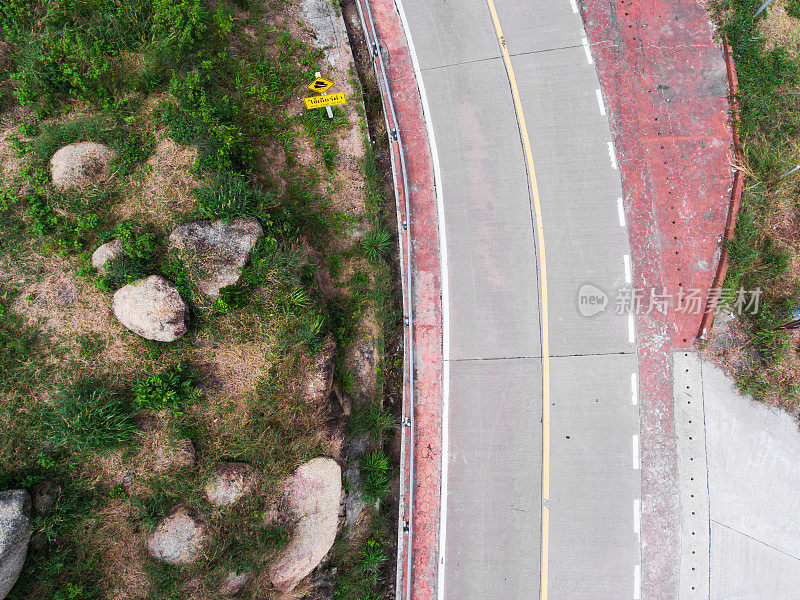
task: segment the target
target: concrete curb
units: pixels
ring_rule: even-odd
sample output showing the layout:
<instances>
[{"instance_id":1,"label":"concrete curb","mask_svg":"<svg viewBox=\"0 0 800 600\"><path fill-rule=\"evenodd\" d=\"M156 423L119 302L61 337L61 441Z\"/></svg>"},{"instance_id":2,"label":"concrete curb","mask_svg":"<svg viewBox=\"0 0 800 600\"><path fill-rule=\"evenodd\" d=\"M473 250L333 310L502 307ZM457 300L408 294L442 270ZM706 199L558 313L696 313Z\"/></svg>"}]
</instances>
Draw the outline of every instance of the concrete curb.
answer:
<instances>
[{"instance_id":1,"label":"concrete curb","mask_svg":"<svg viewBox=\"0 0 800 600\"><path fill-rule=\"evenodd\" d=\"M721 245L721 254L712 288L719 288L725 282L729 260L728 244L734 236L736 221L742 197L744 175L741 169L744 158L739 132L740 114L738 99L738 78L730 44L728 40L723 37L723 46L729 85L729 100L731 111L731 124L733 140L735 161L735 172L728 215ZM715 313L719 298L713 295L709 300L701 322L697 337L702 340L706 340Z\"/></svg>"}]
</instances>

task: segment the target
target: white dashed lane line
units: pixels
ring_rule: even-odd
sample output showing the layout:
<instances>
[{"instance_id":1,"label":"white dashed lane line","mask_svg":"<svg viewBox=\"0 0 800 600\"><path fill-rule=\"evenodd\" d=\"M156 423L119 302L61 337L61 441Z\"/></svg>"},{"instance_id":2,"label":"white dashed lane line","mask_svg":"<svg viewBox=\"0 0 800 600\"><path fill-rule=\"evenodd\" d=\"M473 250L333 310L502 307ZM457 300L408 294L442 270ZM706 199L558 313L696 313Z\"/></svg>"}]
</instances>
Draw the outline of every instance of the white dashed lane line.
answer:
<instances>
[{"instance_id":1,"label":"white dashed lane line","mask_svg":"<svg viewBox=\"0 0 800 600\"><path fill-rule=\"evenodd\" d=\"M618 211L619 215L620 227L626 227L626 223L624 207L622 198L620 196L617 200Z\"/></svg>"},{"instance_id":2,"label":"white dashed lane line","mask_svg":"<svg viewBox=\"0 0 800 600\"><path fill-rule=\"evenodd\" d=\"M596 89L596 95L601 115L605 116L606 114L606 110L602 96L601 90L600 89Z\"/></svg>"},{"instance_id":3,"label":"white dashed lane line","mask_svg":"<svg viewBox=\"0 0 800 600\"><path fill-rule=\"evenodd\" d=\"M633 596L634 600L641 600L641 566L637 564L634 568L634 585Z\"/></svg>"},{"instance_id":4,"label":"white dashed lane line","mask_svg":"<svg viewBox=\"0 0 800 600\"><path fill-rule=\"evenodd\" d=\"M632 271L630 255L626 254L623 256L625 279L626 284L632 284Z\"/></svg>"},{"instance_id":5,"label":"white dashed lane line","mask_svg":"<svg viewBox=\"0 0 800 600\"><path fill-rule=\"evenodd\" d=\"M585 37L583 38L582 39L582 43L584 50L586 54L588 64L593 64L593 60L590 47L588 43L588 41Z\"/></svg>"},{"instance_id":6,"label":"white dashed lane line","mask_svg":"<svg viewBox=\"0 0 800 600\"><path fill-rule=\"evenodd\" d=\"M570 2L573 13L577 14L578 12L578 8L576 2L576 0L570 0Z\"/></svg>"},{"instance_id":7,"label":"white dashed lane line","mask_svg":"<svg viewBox=\"0 0 800 600\"><path fill-rule=\"evenodd\" d=\"M617 170L617 164L616 157L614 149L613 144L610 140L608 143L608 147L609 155L612 167L615 170Z\"/></svg>"}]
</instances>

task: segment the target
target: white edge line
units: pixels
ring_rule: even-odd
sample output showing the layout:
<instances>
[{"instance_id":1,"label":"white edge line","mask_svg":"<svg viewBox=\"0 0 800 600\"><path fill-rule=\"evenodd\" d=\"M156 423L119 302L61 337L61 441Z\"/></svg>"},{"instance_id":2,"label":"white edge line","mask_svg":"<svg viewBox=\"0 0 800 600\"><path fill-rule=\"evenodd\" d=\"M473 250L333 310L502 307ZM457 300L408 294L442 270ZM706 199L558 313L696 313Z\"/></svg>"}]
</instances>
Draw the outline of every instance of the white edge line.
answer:
<instances>
[{"instance_id":1,"label":"white edge line","mask_svg":"<svg viewBox=\"0 0 800 600\"><path fill-rule=\"evenodd\" d=\"M441 172L435 135L430 118L431 113L415 47L403 6L402 0L395 0L407 43L420 95L427 132L434 172L434 184L437 202L440 264L442 315L442 426L440 510L439 549L437 594L439 600L444 600L444 572L447 514L449 434L449 359L450 355L449 336L449 300L446 231Z\"/></svg>"},{"instance_id":2,"label":"white edge line","mask_svg":"<svg viewBox=\"0 0 800 600\"><path fill-rule=\"evenodd\" d=\"M624 254L623 257L624 266L625 280L627 284L632 284L632 274L631 259L629 254Z\"/></svg>"},{"instance_id":3,"label":"white edge line","mask_svg":"<svg viewBox=\"0 0 800 600\"><path fill-rule=\"evenodd\" d=\"M641 564L634 565L634 585L633 596L634 600L640 600L641 596Z\"/></svg>"},{"instance_id":4,"label":"white edge line","mask_svg":"<svg viewBox=\"0 0 800 600\"><path fill-rule=\"evenodd\" d=\"M613 169L617 170L617 163L616 156L613 144L610 140L608 143L608 147L609 155L611 163Z\"/></svg>"},{"instance_id":5,"label":"white edge line","mask_svg":"<svg viewBox=\"0 0 800 600\"><path fill-rule=\"evenodd\" d=\"M582 39L582 44L584 48L586 55L588 64L590 64L590 65L594 63L590 47L588 43L588 41L585 37L583 38Z\"/></svg>"},{"instance_id":6,"label":"white edge line","mask_svg":"<svg viewBox=\"0 0 800 600\"><path fill-rule=\"evenodd\" d=\"M576 0L570 0L570 2L573 13L577 14L578 12L578 8L576 2Z\"/></svg>"},{"instance_id":7,"label":"white edge line","mask_svg":"<svg viewBox=\"0 0 800 600\"><path fill-rule=\"evenodd\" d=\"M638 434L632 436L632 460L633 468L637 471L640 467L639 452L639 438Z\"/></svg>"},{"instance_id":8,"label":"white edge line","mask_svg":"<svg viewBox=\"0 0 800 600\"><path fill-rule=\"evenodd\" d=\"M631 373L631 401L632 405L638 405L638 380L637 373Z\"/></svg>"},{"instance_id":9,"label":"white edge line","mask_svg":"<svg viewBox=\"0 0 800 600\"><path fill-rule=\"evenodd\" d=\"M606 110L602 96L602 92L598 87L596 90L596 95L601 115L605 116L606 114Z\"/></svg>"},{"instance_id":10,"label":"white edge line","mask_svg":"<svg viewBox=\"0 0 800 600\"><path fill-rule=\"evenodd\" d=\"M640 536L641 526L641 500L637 498L633 500L634 508L634 533Z\"/></svg>"},{"instance_id":11,"label":"white edge line","mask_svg":"<svg viewBox=\"0 0 800 600\"><path fill-rule=\"evenodd\" d=\"M635 333L634 316L633 312L628 315L628 336L630 344L635 342Z\"/></svg>"},{"instance_id":12,"label":"white edge line","mask_svg":"<svg viewBox=\"0 0 800 600\"><path fill-rule=\"evenodd\" d=\"M621 227L625 227L626 225L625 212L622 198L620 196L617 200L618 209L620 225Z\"/></svg>"}]
</instances>

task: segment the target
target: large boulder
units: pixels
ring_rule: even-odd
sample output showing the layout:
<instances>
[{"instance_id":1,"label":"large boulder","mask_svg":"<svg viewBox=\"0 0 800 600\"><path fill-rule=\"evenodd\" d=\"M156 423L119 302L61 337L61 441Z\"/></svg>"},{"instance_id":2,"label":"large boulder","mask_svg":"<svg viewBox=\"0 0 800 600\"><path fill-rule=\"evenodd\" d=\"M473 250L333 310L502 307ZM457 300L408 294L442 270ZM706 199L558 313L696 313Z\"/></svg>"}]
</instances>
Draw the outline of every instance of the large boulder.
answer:
<instances>
[{"instance_id":1,"label":"large boulder","mask_svg":"<svg viewBox=\"0 0 800 600\"><path fill-rule=\"evenodd\" d=\"M214 469L214 473L207 483L204 490L208 501L214 506L220 507L234 504L246 494L251 491L255 483L255 477L254 470L251 466L244 463L232 462L217 464Z\"/></svg>"},{"instance_id":2,"label":"large boulder","mask_svg":"<svg viewBox=\"0 0 800 600\"><path fill-rule=\"evenodd\" d=\"M286 483L284 489L284 500L291 517L296 521L291 541L283 553L269 567L269 577L275 587L284 592L290 591L320 563L334 543L338 526L341 491L341 469L338 463L330 458L320 457L304 463L292 475Z\"/></svg>"},{"instance_id":3,"label":"large boulder","mask_svg":"<svg viewBox=\"0 0 800 600\"><path fill-rule=\"evenodd\" d=\"M152 557L161 562L173 565L184 565L194 563L202 554L207 537L206 527L200 520L191 515L185 507L178 507L161 521L146 542L148 552Z\"/></svg>"},{"instance_id":4,"label":"large boulder","mask_svg":"<svg viewBox=\"0 0 800 600\"><path fill-rule=\"evenodd\" d=\"M106 271L106 264L110 261L116 258L122 254L124 250L124 243L119 239L115 239L98 247L91 256L91 263L93 267L102 273Z\"/></svg>"},{"instance_id":5,"label":"large boulder","mask_svg":"<svg viewBox=\"0 0 800 600\"><path fill-rule=\"evenodd\" d=\"M189 317L189 308L176 287L161 276L153 275L147 278L135 281L118 290L113 296L112 309L116 317L126 328L147 339L165 342L170 342L178 339L187 332Z\"/></svg>"},{"instance_id":6,"label":"large boulder","mask_svg":"<svg viewBox=\"0 0 800 600\"><path fill-rule=\"evenodd\" d=\"M53 185L57 190L62 191L73 189L82 189L88 186L99 182L106 178L110 162L116 157L116 153L105 145L93 142L81 142L68 145L55 152L51 159L50 164L51 177Z\"/></svg>"},{"instance_id":7,"label":"large boulder","mask_svg":"<svg viewBox=\"0 0 800 600\"><path fill-rule=\"evenodd\" d=\"M31 534L30 524L31 508L31 500L26 490L10 490L0 492L0 599L5 598L17 580L23 567Z\"/></svg>"},{"instance_id":8,"label":"large boulder","mask_svg":"<svg viewBox=\"0 0 800 600\"><path fill-rule=\"evenodd\" d=\"M257 241L263 234L263 229L257 221L243 218L239 218L229 221L220 220L191 222L178 226L169 237L170 247L175 248L182 252L188 264L190 272L200 292L211 298L219 298L221 289L237 283Z\"/></svg>"}]
</instances>

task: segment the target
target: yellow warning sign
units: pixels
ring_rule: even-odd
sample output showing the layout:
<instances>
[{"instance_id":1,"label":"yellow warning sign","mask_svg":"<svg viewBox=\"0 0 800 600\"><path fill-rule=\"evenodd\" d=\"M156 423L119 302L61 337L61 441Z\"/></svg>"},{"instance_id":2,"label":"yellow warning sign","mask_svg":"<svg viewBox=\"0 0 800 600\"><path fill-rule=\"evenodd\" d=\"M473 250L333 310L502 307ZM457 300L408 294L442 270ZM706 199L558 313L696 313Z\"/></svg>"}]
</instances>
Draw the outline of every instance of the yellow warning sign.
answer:
<instances>
[{"instance_id":1,"label":"yellow warning sign","mask_svg":"<svg viewBox=\"0 0 800 600\"><path fill-rule=\"evenodd\" d=\"M334 94L314 97L303 98L307 109L321 108L326 106L342 104L346 102L345 94L341 93Z\"/></svg>"},{"instance_id":2,"label":"yellow warning sign","mask_svg":"<svg viewBox=\"0 0 800 600\"><path fill-rule=\"evenodd\" d=\"M320 93L324 93L333 86L336 84L334 82L321 77L317 77L312 83L307 86L309 90Z\"/></svg>"}]
</instances>

